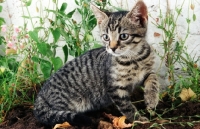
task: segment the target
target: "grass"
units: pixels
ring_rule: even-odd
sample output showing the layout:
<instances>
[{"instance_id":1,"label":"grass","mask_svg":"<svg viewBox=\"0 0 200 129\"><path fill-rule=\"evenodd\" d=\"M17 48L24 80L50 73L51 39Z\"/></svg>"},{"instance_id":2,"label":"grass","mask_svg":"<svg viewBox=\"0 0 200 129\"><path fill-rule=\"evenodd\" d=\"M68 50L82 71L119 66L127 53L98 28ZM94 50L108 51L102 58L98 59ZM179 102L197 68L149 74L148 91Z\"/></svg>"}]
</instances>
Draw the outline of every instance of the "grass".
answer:
<instances>
[{"instance_id":1,"label":"grass","mask_svg":"<svg viewBox=\"0 0 200 129\"><path fill-rule=\"evenodd\" d=\"M13 101L15 100L16 96L16 87L15 85L17 82L15 74L17 70L18 64L15 60L14 58L9 58L1 57L0 60L1 68L0 77L0 81L1 89L2 89L0 93L1 98L0 101L1 104L0 109L0 121L4 121L3 120L7 111L5 110L8 109L8 110L14 105Z\"/></svg>"}]
</instances>

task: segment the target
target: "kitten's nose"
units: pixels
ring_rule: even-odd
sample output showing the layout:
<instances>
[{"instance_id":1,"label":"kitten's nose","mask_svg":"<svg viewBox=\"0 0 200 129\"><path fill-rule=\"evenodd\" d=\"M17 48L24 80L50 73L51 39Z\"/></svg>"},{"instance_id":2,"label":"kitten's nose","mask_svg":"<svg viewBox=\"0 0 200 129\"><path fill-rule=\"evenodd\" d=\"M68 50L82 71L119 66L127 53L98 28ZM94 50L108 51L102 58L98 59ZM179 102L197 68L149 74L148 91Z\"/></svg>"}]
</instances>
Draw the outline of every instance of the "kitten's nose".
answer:
<instances>
[{"instance_id":1,"label":"kitten's nose","mask_svg":"<svg viewBox=\"0 0 200 129\"><path fill-rule=\"evenodd\" d=\"M110 48L114 53L117 48L117 41L111 41L109 45Z\"/></svg>"},{"instance_id":2,"label":"kitten's nose","mask_svg":"<svg viewBox=\"0 0 200 129\"><path fill-rule=\"evenodd\" d=\"M112 49L110 46L110 48L114 53L115 51L117 48L118 47L113 47Z\"/></svg>"}]
</instances>

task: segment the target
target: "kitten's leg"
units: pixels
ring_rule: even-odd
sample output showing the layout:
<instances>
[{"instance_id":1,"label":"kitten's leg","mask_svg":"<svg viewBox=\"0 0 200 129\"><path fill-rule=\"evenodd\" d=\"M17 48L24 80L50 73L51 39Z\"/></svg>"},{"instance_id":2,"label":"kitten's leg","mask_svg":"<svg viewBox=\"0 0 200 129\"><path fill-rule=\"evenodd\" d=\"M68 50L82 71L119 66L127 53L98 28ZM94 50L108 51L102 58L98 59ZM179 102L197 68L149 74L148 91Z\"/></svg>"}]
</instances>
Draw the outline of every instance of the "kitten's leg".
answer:
<instances>
[{"instance_id":1,"label":"kitten's leg","mask_svg":"<svg viewBox=\"0 0 200 129\"><path fill-rule=\"evenodd\" d=\"M73 125L78 126L84 126L82 125L86 126L95 124L91 119L83 114L79 113L71 113L73 112L68 113L67 111L63 111L51 110L51 111L44 113L36 114L36 111L34 112L36 116L37 119L46 124L51 125L60 124L66 122L68 122L70 125L75 126Z\"/></svg>"},{"instance_id":2,"label":"kitten's leg","mask_svg":"<svg viewBox=\"0 0 200 129\"><path fill-rule=\"evenodd\" d=\"M47 124L48 125L52 125L52 126L56 124L60 124L64 122L68 122L71 125L81 126L84 125L92 125L93 123L93 122L90 118L86 116L82 113L74 112L70 110L58 110L50 108L50 107L46 100L45 102L44 96L43 98L41 94L40 94L37 98L34 105L34 109L33 111L36 118L43 123Z\"/></svg>"},{"instance_id":3,"label":"kitten's leg","mask_svg":"<svg viewBox=\"0 0 200 129\"><path fill-rule=\"evenodd\" d=\"M126 123L132 123L133 121L133 120L137 119L135 120L140 120L141 116L140 115L137 111L136 107L131 103L130 97L128 91L122 88L120 89L117 88L117 89L112 90L112 92L110 92L110 95L111 99L117 107L118 109L122 114L122 115L126 116L127 120Z\"/></svg>"},{"instance_id":4,"label":"kitten's leg","mask_svg":"<svg viewBox=\"0 0 200 129\"><path fill-rule=\"evenodd\" d=\"M144 92L144 96L145 104L147 105L147 109L152 109L156 107L158 103L159 99L159 82L158 82L156 74L152 73L151 73L144 82L144 87L145 85Z\"/></svg>"}]
</instances>

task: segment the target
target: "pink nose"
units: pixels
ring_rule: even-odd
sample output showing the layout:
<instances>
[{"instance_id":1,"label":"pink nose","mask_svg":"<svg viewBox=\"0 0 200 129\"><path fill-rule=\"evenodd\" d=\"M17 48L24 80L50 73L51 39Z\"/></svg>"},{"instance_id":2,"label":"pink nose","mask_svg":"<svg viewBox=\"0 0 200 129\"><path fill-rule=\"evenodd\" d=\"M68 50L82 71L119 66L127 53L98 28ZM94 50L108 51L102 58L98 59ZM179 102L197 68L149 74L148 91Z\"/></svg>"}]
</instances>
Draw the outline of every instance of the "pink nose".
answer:
<instances>
[{"instance_id":1,"label":"pink nose","mask_svg":"<svg viewBox=\"0 0 200 129\"><path fill-rule=\"evenodd\" d=\"M117 48L117 42L115 41L111 41L109 47L110 45L110 49L112 49L113 53Z\"/></svg>"}]
</instances>

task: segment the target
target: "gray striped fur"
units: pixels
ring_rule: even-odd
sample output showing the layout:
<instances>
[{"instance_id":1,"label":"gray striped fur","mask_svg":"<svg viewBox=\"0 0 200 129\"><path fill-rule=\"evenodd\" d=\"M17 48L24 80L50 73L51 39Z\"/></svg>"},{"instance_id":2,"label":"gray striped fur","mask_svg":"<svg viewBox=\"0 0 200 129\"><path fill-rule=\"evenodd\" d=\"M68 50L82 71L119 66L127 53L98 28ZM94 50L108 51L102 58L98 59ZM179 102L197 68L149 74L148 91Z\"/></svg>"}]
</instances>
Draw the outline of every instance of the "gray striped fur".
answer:
<instances>
[{"instance_id":1,"label":"gray striped fur","mask_svg":"<svg viewBox=\"0 0 200 129\"><path fill-rule=\"evenodd\" d=\"M156 75L152 69L154 62L153 52L149 44L145 41L146 25L148 19L146 5L140 0L136 4L132 11L128 12L124 11L111 13L105 13L101 11L95 6L91 5L91 7L97 19L100 30L100 34L105 47L91 50L81 56L76 58L73 60L68 62L60 69L48 79L37 96L34 106L34 113L37 119L44 123L52 125L66 121L72 124L81 125L92 122L89 118L84 115L85 112L101 109L102 107L106 107L112 104L115 104L121 113L126 116L128 121L131 122L135 119L146 120L146 118L142 117L138 114L136 115L137 110L130 100L130 96L133 90L137 86L144 85L144 96L147 107L149 109L155 108L158 102L159 84Z\"/></svg>"}]
</instances>

